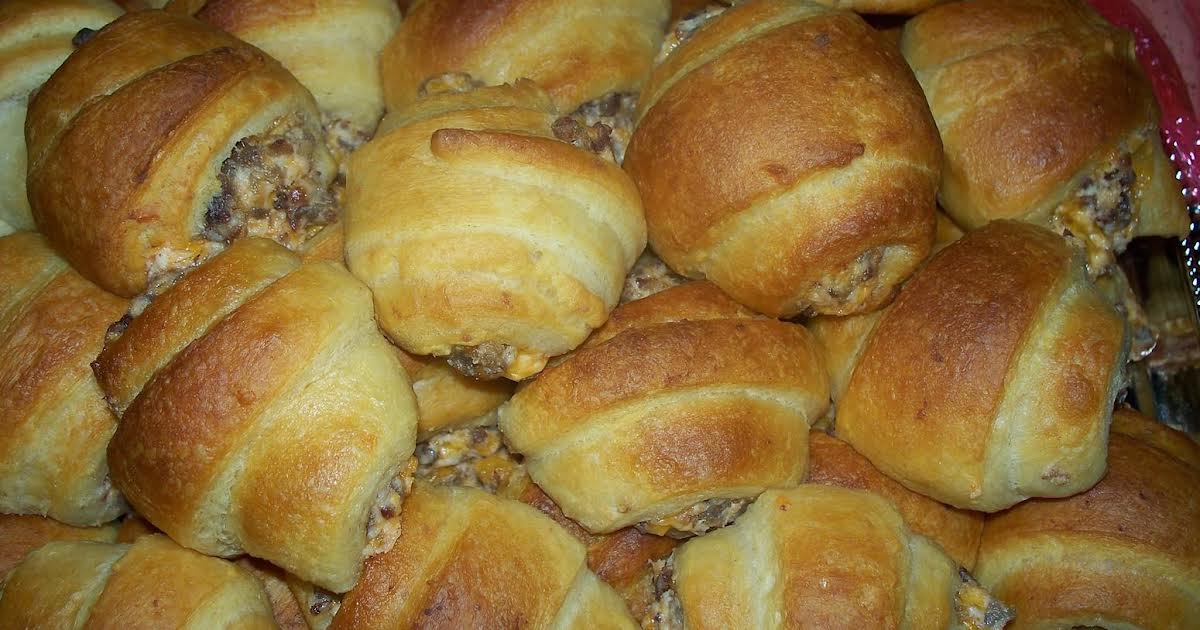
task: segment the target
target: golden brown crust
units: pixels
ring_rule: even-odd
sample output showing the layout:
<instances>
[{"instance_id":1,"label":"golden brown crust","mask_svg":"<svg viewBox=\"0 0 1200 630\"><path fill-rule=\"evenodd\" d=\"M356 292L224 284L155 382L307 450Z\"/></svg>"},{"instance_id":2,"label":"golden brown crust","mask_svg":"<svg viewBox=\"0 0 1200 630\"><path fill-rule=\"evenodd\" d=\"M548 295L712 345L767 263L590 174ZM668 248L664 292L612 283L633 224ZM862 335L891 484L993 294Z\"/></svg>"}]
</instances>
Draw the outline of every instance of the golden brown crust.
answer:
<instances>
[{"instance_id":1,"label":"golden brown crust","mask_svg":"<svg viewBox=\"0 0 1200 630\"><path fill-rule=\"evenodd\" d=\"M283 0L174 0L166 10L190 14L259 48L276 59L312 92L328 123L339 120L349 121L356 131L368 137L383 114L384 107L379 62L382 51L400 23L400 12L394 0Z\"/></svg>"},{"instance_id":2,"label":"golden brown crust","mask_svg":"<svg viewBox=\"0 0 1200 630\"><path fill-rule=\"evenodd\" d=\"M82 28L98 29L121 14L121 9L107 0L11 0L0 5L0 157L0 232L0 236L12 231L35 229L29 205L26 187L26 150L23 129L29 97L73 50L73 41Z\"/></svg>"},{"instance_id":3,"label":"golden brown crust","mask_svg":"<svg viewBox=\"0 0 1200 630\"><path fill-rule=\"evenodd\" d=\"M959 507L994 512L1030 496L1065 496L1088 488L1103 474L1105 434L1128 350L1123 320L1090 282L1076 253L1057 235L1031 225L1002 220L970 234L940 252L905 287L873 332L838 405L837 433L886 473L910 488Z\"/></svg>"},{"instance_id":4,"label":"golden brown crust","mask_svg":"<svg viewBox=\"0 0 1200 630\"><path fill-rule=\"evenodd\" d=\"M500 412L500 424L511 445L524 455L532 477L562 508L564 513L594 532L606 532L647 520L663 518L705 499L751 497L769 487L785 487L799 483L804 470L808 427L828 406L828 378L811 337L802 327L773 320L747 318L744 310L722 297L733 316L712 318L714 291L698 291L694 285L684 285L620 307L613 313L616 327L629 327L602 343L582 348L520 390ZM693 310L703 315L697 320L683 319Z\"/></svg>"},{"instance_id":5,"label":"golden brown crust","mask_svg":"<svg viewBox=\"0 0 1200 630\"><path fill-rule=\"evenodd\" d=\"M1171 442L1189 441L1189 437L1158 426L1151 420L1128 411L1119 411L1113 425L1122 427L1110 437L1107 475L1090 490L1065 499L1028 501L987 519L979 555L978 578L1019 610L1014 628L1127 625L1139 627L1174 628L1200 614L1200 540L1194 534L1200 523L1200 506L1191 493L1200 481L1200 470L1159 447L1165 432L1175 433L1165 438Z\"/></svg>"},{"instance_id":6,"label":"golden brown crust","mask_svg":"<svg viewBox=\"0 0 1200 630\"><path fill-rule=\"evenodd\" d=\"M347 194L346 242L348 267L373 290L381 326L396 343L412 354L455 357L491 347L500 349L504 359L484 363L472 376L518 380L536 374L550 357L572 350L603 322L619 298L624 277L645 245L645 231L640 199L629 177L611 160L558 140L552 130L555 119L544 93L527 81L514 85L432 97L386 117L377 138L354 154Z\"/></svg>"},{"instance_id":7,"label":"golden brown crust","mask_svg":"<svg viewBox=\"0 0 1200 630\"><path fill-rule=\"evenodd\" d=\"M66 266L37 233L19 233L0 238L0 348L0 458L0 512L45 515L73 525L98 525L118 517L127 507L109 481L105 447L116 426L116 419L106 406L89 364L100 350L108 325L125 311L125 302L97 288Z\"/></svg>"},{"instance_id":8,"label":"golden brown crust","mask_svg":"<svg viewBox=\"0 0 1200 630\"><path fill-rule=\"evenodd\" d=\"M941 157L936 130L918 86L900 55L857 16L804 3L769 0L736 6L706 25L655 70L638 104L639 122L624 163L644 196L651 246L676 271L692 277L707 277L740 301L772 316L791 316L804 312L844 314L878 308L928 253L933 234L934 193ZM739 102L736 114L722 103ZM881 77L873 81L850 79L867 75Z\"/></svg>"},{"instance_id":9,"label":"golden brown crust","mask_svg":"<svg viewBox=\"0 0 1200 630\"><path fill-rule=\"evenodd\" d=\"M811 625L824 628L954 627L954 593L960 577L953 561L927 540L910 532L895 509L884 499L866 492L806 484L793 490L765 492L736 524L686 543L675 552L674 585L688 629Z\"/></svg>"},{"instance_id":10,"label":"golden brown crust","mask_svg":"<svg viewBox=\"0 0 1200 630\"><path fill-rule=\"evenodd\" d=\"M668 0L619 0L598 4L584 0L427 0L412 7L384 53L381 65L388 110L401 108L417 98L420 87L428 78L448 72L465 72L492 86L528 77L546 88L563 114L572 111L585 102L615 92L635 92L650 72L651 63L661 43L668 14Z\"/></svg>"},{"instance_id":11,"label":"golden brown crust","mask_svg":"<svg viewBox=\"0 0 1200 630\"><path fill-rule=\"evenodd\" d=\"M205 209L220 187L216 173L238 139L258 133L286 114L297 114L308 131L319 137L319 115L310 95L275 60L231 37L195 21L157 11L145 11L124 16L96 34L58 69L31 103L26 123L29 152L29 194L37 226L82 274L115 293L129 297L145 289L152 259L165 251L174 258L200 257L206 253L206 241L196 238L203 228ZM101 164L108 184L96 186ZM316 147L319 156L333 164L323 147Z\"/></svg>"},{"instance_id":12,"label":"golden brown crust","mask_svg":"<svg viewBox=\"0 0 1200 630\"><path fill-rule=\"evenodd\" d=\"M1161 153L1157 131L1158 109L1149 84L1136 61L1129 34L1108 24L1085 3L1077 0L990 0L978 2L956 2L937 7L908 22L901 47L923 85L945 144L945 166L939 196L948 213L969 229L996 218L1018 218L1048 225L1056 208L1074 198L1082 180L1093 175L1117 151ZM1178 186L1173 183L1173 172L1154 166L1155 156L1134 159L1138 180L1132 201L1136 233L1186 233L1186 215Z\"/></svg>"},{"instance_id":13,"label":"golden brown crust","mask_svg":"<svg viewBox=\"0 0 1200 630\"><path fill-rule=\"evenodd\" d=\"M75 540L86 540L106 542L115 542L117 538L117 527L111 524L99 527L73 527L41 516L2 514L0 518L0 582L23 560L28 553L52 541Z\"/></svg>"},{"instance_id":14,"label":"golden brown crust","mask_svg":"<svg viewBox=\"0 0 1200 630\"><path fill-rule=\"evenodd\" d=\"M812 431L809 440L809 469L807 482L869 491L884 497L893 503L913 532L922 535L939 544L956 563L969 570L974 566L983 524L983 514L954 508L909 490L894 480L886 476L844 442L819 431Z\"/></svg>"},{"instance_id":15,"label":"golden brown crust","mask_svg":"<svg viewBox=\"0 0 1200 630\"><path fill-rule=\"evenodd\" d=\"M572 626L564 623L583 598L595 597L585 588L586 578L595 579L585 566L585 548L549 518L516 501L500 499L475 489L434 487L417 482L401 513L403 535L392 550L368 559L360 582L347 596L331 628L423 627L427 628ZM607 589L606 605L592 611L589 623L629 627L636 626L614 593Z\"/></svg>"},{"instance_id":16,"label":"golden brown crust","mask_svg":"<svg viewBox=\"0 0 1200 630\"><path fill-rule=\"evenodd\" d=\"M51 543L30 554L13 572L0 599L0 618L18 627L79 627L110 628L193 628L218 627L271 628L271 609L258 581L231 563L183 549L162 535L144 536L131 545L73 541Z\"/></svg>"},{"instance_id":17,"label":"golden brown crust","mask_svg":"<svg viewBox=\"0 0 1200 630\"><path fill-rule=\"evenodd\" d=\"M234 555L244 551L272 562L329 590L344 591L353 584L367 539L368 516L376 499L414 448L417 408L395 351L376 331L367 290L340 267L323 261L295 268L296 257L272 242L244 238L153 301L142 316L150 323L189 304L199 314L188 329L168 334L133 323L119 341L135 359L123 364L113 360L113 346L98 360L98 371L114 382L146 382L132 396L108 450L115 477L141 515L183 544L214 555ZM145 378L126 378L124 372L143 372Z\"/></svg>"}]
</instances>

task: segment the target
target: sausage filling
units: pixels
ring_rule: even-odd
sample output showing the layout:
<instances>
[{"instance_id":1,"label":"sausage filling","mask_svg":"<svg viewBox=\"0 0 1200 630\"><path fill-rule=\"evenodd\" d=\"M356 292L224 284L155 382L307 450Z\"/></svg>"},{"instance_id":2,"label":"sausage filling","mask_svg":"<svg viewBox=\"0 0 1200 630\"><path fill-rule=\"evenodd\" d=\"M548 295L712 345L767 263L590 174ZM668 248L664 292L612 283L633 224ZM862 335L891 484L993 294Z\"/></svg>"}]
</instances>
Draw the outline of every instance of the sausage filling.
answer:
<instances>
[{"instance_id":1,"label":"sausage filling","mask_svg":"<svg viewBox=\"0 0 1200 630\"><path fill-rule=\"evenodd\" d=\"M684 284L690 280L673 272L654 252L647 248L639 257L625 280L619 304L623 304L650 296L670 288Z\"/></svg>"},{"instance_id":2,"label":"sausage filling","mask_svg":"<svg viewBox=\"0 0 1200 630\"><path fill-rule=\"evenodd\" d=\"M1136 178L1131 155L1127 152L1120 152L1091 175L1084 177L1073 199L1061 205L1055 212L1052 222L1056 229L1085 252L1089 272L1094 277L1101 275L1115 262L1114 254L1123 252L1131 239L1134 225L1132 203Z\"/></svg>"},{"instance_id":3,"label":"sausage filling","mask_svg":"<svg viewBox=\"0 0 1200 630\"><path fill-rule=\"evenodd\" d=\"M1013 609L994 597L979 585L977 581L964 569L959 568L959 575L962 582L955 596L955 610L963 626L969 630L1000 630L1016 617Z\"/></svg>"},{"instance_id":4,"label":"sausage filling","mask_svg":"<svg viewBox=\"0 0 1200 630\"><path fill-rule=\"evenodd\" d=\"M685 626L681 603L674 589L674 554L666 558L652 561L651 566L650 578L653 590L654 598L641 622L642 629L651 630L683 630Z\"/></svg>"},{"instance_id":5,"label":"sausage filling","mask_svg":"<svg viewBox=\"0 0 1200 630\"><path fill-rule=\"evenodd\" d=\"M571 116L563 116L554 121L551 130L555 137L576 147L605 157L614 158L612 129L604 123L597 122L587 126L578 119Z\"/></svg>"},{"instance_id":6,"label":"sausage filling","mask_svg":"<svg viewBox=\"0 0 1200 630\"><path fill-rule=\"evenodd\" d=\"M580 106L571 116L582 128L595 128L600 125L608 130L607 137L615 161L619 164L623 163L625 152L633 132L637 95L633 93L622 93L614 92Z\"/></svg>"},{"instance_id":7,"label":"sausage filling","mask_svg":"<svg viewBox=\"0 0 1200 630\"><path fill-rule=\"evenodd\" d=\"M416 455L419 465L416 471L417 477L438 485L450 485L477 488L496 494L507 496L513 491L519 491L525 472L522 463L505 447L498 428L486 426L476 426L442 432L416 447Z\"/></svg>"},{"instance_id":8,"label":"sausage filling","mask_svg":"<svg viewBox=\"0 0 1200 630\"><path fill-rule=\"evenodd\" d=\"M324 141L331 154L338 163L337 183L344 185L347 173L346 168L350 154L370 140L371 134L366 130L360 128L351 121L341 118L331 118L324 121L325 136Z\"/></svg>"},{"instance_id":9,"label":"sausage filling","mask_svg":"<svg viewBox=\"0 0 1200 630\"><path fill-rule=\"evenodd\" d=\"M847 305L855 304L866 298L875 288L871 281L877 277L885 255L885 248L879 247L867 251L839 270L826 275L811 285L798 297L804 315L835 312Z\"/></svg>"},{"instance_id":10,"label":"sausage filling","mask_svg":"<svg viewBox=\"0 0 1200 630\"><path fill-rule=\"evenodd\" d=\"M221 190L210 202L205 213L202 237L210 241L225 243L243 236L267 237L294 249L322 227L337 221L338 212L334 197L329 188L335 175L335 168L326 152L319 150L319 140L303 126L295 114L277 119L266 132L239 140L230 155L222 164L219 175Z\"/></svg>"},{"instance_id":11,"label":"sausage filling","mask_svg":"<svg viewBox=\"0 0 1200 630\"><path fill-rule=\"evenodd\" d=\"M709 22L723 13L734 5L734 0L716 0L699 9L684 16L674 24L666 36L655 61L656 65L662 63L678 48Z\"/></svg>"},{"instance_id":12,"label":"sausage filling","mask_svg":"<svg viewBox=\"0 0 1200 630\"><path fill-rule=\"evenodd\" d=\"M717 498L701 501L678 513L664 518L638 524L639 529L646 533L680 539L703 534L715 529L730 525L750 505L752 499L738 499Z\"/></svg>"},{"instance_id":13,"label":"sausage filling","mask_svg":"<svg viewBox=\"0 0 1200 630\"><path fill-rule=\"evenodd\" d=\"M516 348L512 346L495 342L487 341L475 346L454 346L446 361L454 368L463 374L478 379L490 380L503 377L512 363L516 360Z\"/></svg>"},{"instance_id":14,"label":"sausage filling","mask_svg":"<svg viewBox=\"0 0 1200 630\"><path fill-rule=\"evenodd\" d=\"M410 492L418 464L416 458L410 458L403 467L377 495L368 518L366 534L367 544L364 556L370 556L390 550L401 533L399 516L403 499Z\"/></svg>"}]
</instances>

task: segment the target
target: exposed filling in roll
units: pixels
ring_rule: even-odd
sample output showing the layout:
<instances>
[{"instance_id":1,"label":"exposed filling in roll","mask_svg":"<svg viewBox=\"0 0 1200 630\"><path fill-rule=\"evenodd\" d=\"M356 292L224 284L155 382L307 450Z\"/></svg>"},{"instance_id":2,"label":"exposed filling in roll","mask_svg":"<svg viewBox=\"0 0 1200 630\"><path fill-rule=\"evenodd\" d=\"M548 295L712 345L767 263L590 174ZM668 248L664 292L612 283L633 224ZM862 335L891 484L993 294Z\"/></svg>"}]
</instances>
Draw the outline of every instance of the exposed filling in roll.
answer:
<instances>
[{"instance_id":1,"label":"exposed filling in roll","mask_svg":"<svg viewBox=\"0 0 1200 630\"><path fill-rule=\"evenodd\" d=\"M338 214L335 200L329 189L334 173L325 153L318 150L320 140L307 130L297 115L292 114L276 120L267 131L238 141L230 155L222 164L219 175L221 190L209 203L201 236L207 240L226 243L242 236L269 237L290 248L295 248L322 227L336 221Z\"/></svg>"},{"instance_id":2,"label":"exposed filling in roll","mask_svg":"<svg viewBox=\"0 0 1200 630\"><path fill-rule=\"evenodd\" d=\"M999 630L1016 617L1013 609L994 597L979 585L973 577L964 569L959 568L959 575L962 582L955 596L955 611L963 625L970 630Z\"/></svg>"},{"instance_id":3,"label":"exposed filling in roll","mask_svg":"<svg viewBox=\"0 0 1200 630\"><path fill-rule=\"evenodd\" d=\"M743 498L739 499L715 498L699 502L682 511L670 516L638 524L639 529L647 533L680 539L703 534L715 529L730 525L750 504L753 499Z\"/></svg>"},{"instance_id":4,"label":"exposed filling in roll","mask_svg":"<svg viewBox=\"0 0 1200 630\"><path fill-rule=\"evenodd\" d=\"M850 263L838 270L826 275L810 286L805 294L798 296L804 308L802 314L811 316L820 313L836 312L840 308L857 303L865 298L874 288L870 281L876 278L884 258L885 248L874 248L865 252Z\"/></svg>"},{"instance_id":5,"label":"exposed filling in roll","mask_svg":"<svg viewBox=\"0 0 1200 630\"><path fill-rule=\"evenodd\" d=\"M399 516L404 497L411 491L414 476L419 466L416 457L411 457L401 469L377 495L368 518L366 535L367 541L365 556L370 556L390 550L401 533Z\"/></svg>"},{"instance_id":6,"label":"exposed filling in roll","mask_svg":"<svg viewBox=\"0 0 1200 630\"><path fill-rule=\"evenodd\" d=\"M654 597L653 601L648 607L646 613L641 622L643 628L649 630L684 630L685 627L681 603L674 589L674 554L663 559L652 561L650 576Z\"/></svg>"},{"instance_id":7,"label":"exposed filling in roll","mask_svg":"<svg viewBox=\"0 0 1200 630\"><path fill-rule=\"evenodd\" d=\"M418 90L418 96L422 98L432 95L451 93L465 93L484 86L484 83L473 78L470 74L459 72L450 72L427 78L420 86Z\"/></svg>"},{"instance_id":8,"label":"exposed filling in roll","mask_svg":"<svg viewBox=\"0 0 1200 630\"><path fill-rule=\"evenodd\" d=\"M609 128L608 136L614 158L618 164L623 163L624 155L632 135L634 126L634 115L638 96L633 93L622 93L614 92L582 105L570 116L586 128L593 128L599 125Z\"/></svg>"},{"instance_id":9,"label":"exposed filling in roll","mask_svg":"<svg viewBox=\"0 0 1200 630\"><path fill-rule=\"evenodd\" d=\"M1103 274L1115 261L1114 255L1123 251L1131 240L1134 221L1132 203L1137 179L1130 153L1122 150L1089 176L1084 177L1073 198L1059 207L1053 217L1054 228L1085 251L1089 271L1093 277Z\"/></svg>"},{"instance_id":10,"label":"exposed filling in roll","mask_svg":"<svg viewBox=\"0 0 1200 630\"><path fill-rule=\"evenodd\" d=\"M476 426L443 432L418 445L416 451L419 466L416 472L417 477L435 484L479 488L495 494L506 496L510 494L509 490L518 490L526 473L521 463L506 447L497 428L490 426Z\"/></svg>"},{"instance_id":11,"label":"exposed filling in roll","mask_svg":"<svg viewBox=\"0 0 1200 630\"><path fill-rule=\"evenodd\" d=\"M503 377L509 367L516 359L517 353L515 347L495 342L486 341L476 346L454 346L446 361L454 368L463 374L474 378L489 380Z\"/></svg>"},{"instance_id":12,"label":"exposed filling in roll","mask_svg":"<svg viewBox=\"0 0 1200 630\"><path fill-rule=\"evenodd\" d=\"M323 127L325 131L325 143L330 152L338 163L338 184L344 185L347 173L346 169L349 155L371 139L370 132L359 127L351 121L341 118L329 118L324 121Z\"/></svg>"},{"instance_id":13,"label":"exposed filling in roll","mask_svg":"<svg viewBox=\"0 0 1200 630\"><path fill-rule=\"evenodd\" d=\"M336 595L315 586L311 595L303 604L310 616L322 618L326 620L331 621L340 607L340 598Z\"/></svg>"},{"instance_id":14,"label":"exposed filling in roll","mask_svg":"<svg viewBox=\"0 0 1200 630\"><path fill-rule=\"evenodd\" d=\"M733 6L736 0L717 0L705 6L684 16L674 24L667 34L655 60L655 64L660 64L678 48L695 34L698 30Z\"/></svg>"},{"instance_id":15,"label":"exposed filling in roll","mask_svg":"<svg viewBox=\"0 0 1200 630\"><path fill-rule=\"evenodd\" d=\"M676 286L686 283L688 279L673 272L660 258L647 248L639 257L625 280L619 304L623 304L650 296Z\"/></svg>"},{"instance_id":16,"label":"exposed filling in roll","mask_svg":"<svg viewBox=\"0 0 1200 630\"><path fill-rule=\"evenodd\" d=\"M553 124L551 130L555 137L578 148L614 159L612 129L606 124L599 122L587 126L574 117L570 116L564 116L557 119Z\"/></svg>"}]
</instances>

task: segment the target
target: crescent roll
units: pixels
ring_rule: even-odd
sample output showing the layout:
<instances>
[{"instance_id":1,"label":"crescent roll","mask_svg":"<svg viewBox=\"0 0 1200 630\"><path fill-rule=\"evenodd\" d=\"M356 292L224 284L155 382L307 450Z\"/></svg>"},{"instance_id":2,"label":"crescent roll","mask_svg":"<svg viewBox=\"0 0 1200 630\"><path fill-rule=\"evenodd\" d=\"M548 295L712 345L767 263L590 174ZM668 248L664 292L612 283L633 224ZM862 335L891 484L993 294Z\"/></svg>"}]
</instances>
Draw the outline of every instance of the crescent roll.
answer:
<instances>
[{"instance_id":1,"label":"crescent roll","mask_svg":"<svg viewBox=\"0 0 1200 630\"><path fill-rule=\"evenodd\" d=\"M105 447L116 429L116 419L107 406L89 365L102 348L108 326L126 310L126 302L99 289L75 272L50 249L41 235L26 231L0 238L0 392L0 513L44 515L75 526L98 525L114 519L127 509L110 480Z\"/></svg>"},{"instance_id":2,"label":"crescent roll","mask_svg":"<svg viewBox=\"0 0 1200 630\"><path fill-rule=\"evenodd\" d=\"M472 80L488 85L511 83L523 78L533 80L547 90L559 110L607 115L614 127L627 130L637 90L646 79L663 38L670 10L669 0L507 0L488 2L477 0L421 0L413 3L394 38L387 44L381 65L388 111L408 106L432 85L466 75Z\"/></svg>"},{"instance_id":3,"label":"crescent roll","mask_svg":"<svg viewBox=\"0 0 1200 630\"><path fill-rule=\"evenodd\" d=\"M385 110L379 66L382 50L400 24L400 12L394 0L175 0L166 9L190 14L255 46L276 59L312 93L321 111L326 134L326 145L341 159L369 139Z\"/></svg>"},{"instance_id":4,"label":"crescent roll","mask_svg":"<svg viewBox=\"0 0 1200 630\"><path fill-rule=\"evenodd\" d=\"M648 80L637 106L637 124L624 164L643 195L651 245L675 272L694 278L707 278L740 302L774 317L853 313L879 309L928 254L933 239L935 199L941 155L937 132L918 84L900 55L857 15L797 0L760 0L725 9L717 4L677 26L662 48L665 58Z\"/></svg>"},{"instance_id":5,"label":"crescent roll","mask_svg":"<svg viewBox=\"0 0 1200 630\"><path fill-rule=\"evenodd\" d=\"M881 472L845 442L820 431L813 431L809 438L809 466L807 483L835 486L872 492L890 501L900 513L910 529L936 543L959 565L970 571L974 566L983 525L983 517L981 513L953 508L910 490Z\"/></svg>"},{"instance_id":6,"label":"crescent roll","mask_svg":"<svg viewBox=\"0 0 1200 630\"><path fill-rule=\"evenodd\" d=\"M130 630L164 628L207 630L211 628L275 629L269 602L259 582L243 569L221 559L207 557L180 547L160 534L140 538L132 544L73 541L52 542L30 553L9 577L0 596L0 628L126 628Z\"/></svg>"},{"instance_id":7,"label":"crescent roll","mask_svg":"<svg viewBox=\"0 0 1200 630\"><path fill-rule=\"evenodd\" d=\"M658 598L642 625L651 629L684 628L691 630L738 628L875 628L883 630L906 628L967 628L972 630L1001 629L1012 615L1010 609L987 593L941 549L923 537L910 531L892 504L877 495L860 491L806 484L792 490L764 492L735 525L682 544L666 562L657 564L655 581Z\"/></svg>"},{"instance_id":8,"label":"crescent roll","mask_svg":"<svg viewBox=\"0 0 1200 630\"><path fill-rule=\"evenodd\" d=\"M270 237L294 248L338 215L329 187L338 171L322 140L321 116L310 94L277 62L255 48L190 18L152 10L126 14L90 37L50 78L31 101L25 127L29 153L28 186L31 206L38 229L81 274L113 293L131 298L164 277L214 253L230 241L245 235Z\"/></svg>"},{"instance_id":9,"label":"crescent roll","mask_svg":"<svg viewBox=\"0 0 1200 630\"><path fill-rule=\"evenodd\" d=\"M95 30L121 15L122 9L108 0L7 0L0 4L0 236L14 231L34 229L26 188L27 159L24 126L29 98L73 50L75 42L85 39Z\"/></svg>"},{"instance_id":10,"label":"crescent roll","mask_svg":"<svg viewBox=\"0 0 1200 630\"><path fill-rule=\"evenodd\" d=\"M925 91L945 147L945 159L939 196L944 209L962 225L973 230L994 219L1019 219L1050 227L1086 251L1091 273L1102 274L1132 238L1145 235L1187 235L1189 221L1176 171L1164 154L1158 132L1159 109L1150 86L1135 57L1132 36L1112 26L1081 0L972 0L941 5L906 23L901 47Z\"/></svg>"},{"instance_id":11,"label":"crescent roll","mask_svg":"<svg viewBox=\"0 0 1200 630\"><path fill-rule=\"evenodd\" d=\"M473 377L523 379L539 372L549 358L572 350L605 320L621 294L623 278L645 246L645 226L638 191L601 143L582 149L568 144L571 130L562 128L545 93L527 81L514 85L435 95L384 118L378 136L353 155L347 191L346 250L349 269L373 290L381 327L399 346L416 355L448 356L452 366Z\"/></svg>"},{"instance_id":12,"label":"crescent roll","mask_svg":"<svg viewBox=\"0 0 1200 630\"><path fill-rule=\"evenodd\" d=\"M689 536L728 524L759 492L799 484L805 472L809 427L829 406L829 380L813 339L801 326L755 316L708 283L689 283L619 307L605 326L592 335L587 344L519 390L500 411L500 426L510 445L521 454L531 477L562 509L565 514L592 532L609 532L638 523L649 533Z\"/></svg>"},{"instance_id":13,"label":"crescent roll","mask_svg":"<svg viewBox=\"0 0 1200 630\"><path fill-rule=\"evenodd\" d=\"M39 516L0 514L0 583L2 583L11 570L18 566L30 552L50 542L75 540L85 541L116 542L119 528L113 524L97 527L75 527Z\"/></svg>"},{"instance_id":14,"label":"crescent roll","mask_svg":"<svg viewBox=\"0 0 1200 630\"><path fill-rule=\"evenodd\" d=\"M417 482L401 513L403 534L391 550L368 560L358 585L346 597L331 627L335 630L420 627L429 628L517 627L522 628L634 628L638 627L617 594L587 569L585 547L547 516L526 505L468 488L438 488Z\"/></svg>"},{"instance_id":15,"label":"crescent roll","mask_svg":"<svg viewBox=\"0 0 1200 630\"><path fill-rule=\"evenodd\" d=\"M1108 452L1108 473L1096 486L1081 494L1059 500L1031 500L988 519L984 530L977 574L980 580L1017 609L1017 618L1012 629L1088 627L1193 628L1200 612L1200 508L1193 491L1200 485L1200 446L1188 436L1130 411L1116 412Z\"/></svg>"},{"instance_id":16,"label":"crescent roll","mask_svg":"<svg viewBox=\"0 0 1200 630\"><path fill-rule=\"evenodd\" d=\"M150 302L138 316L121 319L94 367L100 383L121 420L108 449L113 478L139 514L183 545L208 554L229 557L245 552L269 561L330 591L343 592L355 583L364 556L388 547L396 535L395 516L406 481L401 467L414 450L417 411L412 391L395 352L375 327L368 290L341 267L325 261L301 265L298 257L270 240L241 239Z\"/></svg>"},{"instance_id":17,"label":"crescent roll","mask_svg":"<svg viewBox=\"0 0 1200 630\"><path fill-rule=\"evenodd\" d=\"M994 512L1030 497L1063 497L1092 487L1104 472L1107 428L1116 394L1123 388L1129 337L1122 317L1089 279L1080 256L1062 239L1045 229L1014 221L995 221L941 250L905 287L869 335L837 406L836 432L886 474L911 489L956 507Z\"/></svg>"}]
</instances>

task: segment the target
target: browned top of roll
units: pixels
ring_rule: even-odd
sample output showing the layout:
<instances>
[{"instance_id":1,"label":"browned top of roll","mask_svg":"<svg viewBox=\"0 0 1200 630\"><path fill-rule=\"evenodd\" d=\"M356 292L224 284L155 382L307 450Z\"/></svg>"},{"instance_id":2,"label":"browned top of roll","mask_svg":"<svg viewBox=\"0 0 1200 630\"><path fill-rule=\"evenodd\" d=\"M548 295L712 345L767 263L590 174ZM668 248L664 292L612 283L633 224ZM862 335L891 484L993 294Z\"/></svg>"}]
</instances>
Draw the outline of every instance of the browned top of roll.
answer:
<instances>
[{"instance_id":1,"label":"browned top of roll","mask_svg":"<svg viewBox=\"0 0 1200 630\"><path fill-rule=\"evenodd\" d=\"M590 341L567 360L545 371L518 395L522 412L527 415L521 422L522 440L529 449L590 419L593 414L645 393L718 384L812 387L816 392L828 392L828 379L810 334L800 326L755 316L707 282L689 283L616 308L609 323L595 334L600 342ZM690 443L689 448L711 447L709 456L722 460L734 453L752 454L753 449L740 449L710 441L704 444ZM694 452L694 458L703 459L707 455Z\"/></svg>"},{"instance_id":2,"label":"browned top of roll","mask_svg":"<svg viewBox=\"0 0 1200 630\"><path fill-rule=\"evenodd\" d=\"M894 416L952 418L957 421L908 432L893 447L901 452L937 439L952 442L968 452L964 456L982 459L1008 372L1041 308L1071 264L1073 252L1062 239L1047 231L1012 223L992 223L987 230L972 233L934 258L922 273L909 282L876 329L851 379L850 390L861 384L853 400L842 401L846 406L869 400L866 416L877 418ZM895 361L878 361L883 355L904 359ZM904 377L890 372L902 364Z\"/></svg>"},{"instance_id":3,"label":"browned top of roll","mask_svg":"<svg viewBox=\"0 0 1200 630\"><path fill-rule=\"evenodd\" d=\"M996 221L943 249L904 288L871 335L838 408L838 433L884 471L911 487L958 506L989 511L1004 508L1028 496L1063 496L1090 486L1103 472L1104 430L1127 351L1125 325L1112 306L1087 279L1081 259L1061 237L1043 228L1011 221Z\"/></svg>"},{"instance_id":4,"label":"browned top of roll","mask_svg":"<svg viewBox=\"0 0 1200 630\"><path fill-rule=\"evenodd\" d=\"M775 203L782 209L817 198L817 208L801 213L787 229L761 232L761 241L774 266L740 280L738 299L767 314L790 316L792 294L803 281L814 282L835 263L844 266L869 249L901 244L925 252L931 239L933 198L941 157L939 139L920 88L899 52L855 14L799 2L764 0L733 7L700 29L655 69L638 102L639 122L626 156L625 166L643 193L651 243L664 260L680 273L714 279L737 274L736 269L755 265L747 260L724 262L714 251L731 248L737 237L758 226ZM852 167L876 174L871 182L843 195L821 176Z\"/></svg>"},{"instance_id":5,"label":"browned top of roll","mask_svg":"<svg viewBox=\"0 0 1200 630\"><path fill-rule=\"evenodd\" d=\"M1160 425L1130 410L1116 412L1108 452L1108 473L1090 490L1065 499L1027 501L986 520L979 557L979 579L991 582L998 595L1016 607L1018 615L1017 627L1044 627L1036 624L1062 624L1122 622L1140 627L1175 627L1180 619L1192 619L1200 607L1200 535L1200 504L1194 493L1200 485L1200 468L1196 467L1197 445L1188 436Z\"/></svg>"},{"instance_id":6,"label":"browned top of roll","mask_svg":"<svg viewBox=\"0 0 1200 630\"><path fill-rule=\"evenodd\" d=\"M547 89L560 109L570 112L584 102L612 92L634 91L645 79L665 28L668 14L668 0L614 0L598 3L588 0L429 0L413 3L393 40L386 47L381 65L389 111L415 100L424 80L448 72L465 72L491 85L526 78L532 79Z\"/></svg>"},{"instance_id":7,"label":"browned top of roll","mask_svg":"<svg viewBox=\"0 0 1200 630\"><path fill-rule=\"evenodd\" d=\"M431 486L418 482L403 506L400 516L403 534L390 551L368 558L358 584L346 597L331 627L336 629L398 627L449 628L476 627L547 627L579 598L590 599L592 592L582 587L588 574L583 546L549 518L516 501L501 499L475 489ZM591 622L601 623L611 616L629 617L613 593L608 593L616 605Z\"/></svg>"},{"instance_id":8,"label":"browned top of roll","mask_svg":"<svg viewBox=\"0 0 1200 630\"><path fill-rule=\"evenodd\" d=\"M1058 199L1072 177L1124 139L1137 144L1130 134L1149 132L1157 120L1157 106L1148 82L1138 66L1128 33L1112 27L1081 0L987 0L949 3L931 9L907 23L901 47L922 82L947 146L947 206L956 217L975 227L993 218L1017 218Z\"/></svg>"},{"instance_id":9,"label":"browned top of roll","mask_svg":"<svg viewBox=\"0 0 1200 630\"><path fill-rule=\"evenodd\" d=\"M809 438L809 465L808 482L870 491L891 501L914 532L925 536L937 543L960 565L970 570L974 566L984 519L981 513L954 508L912 491L882 473L865 458L844 442L819 431L812 431Z\"/></svg>"}]
</instances>

